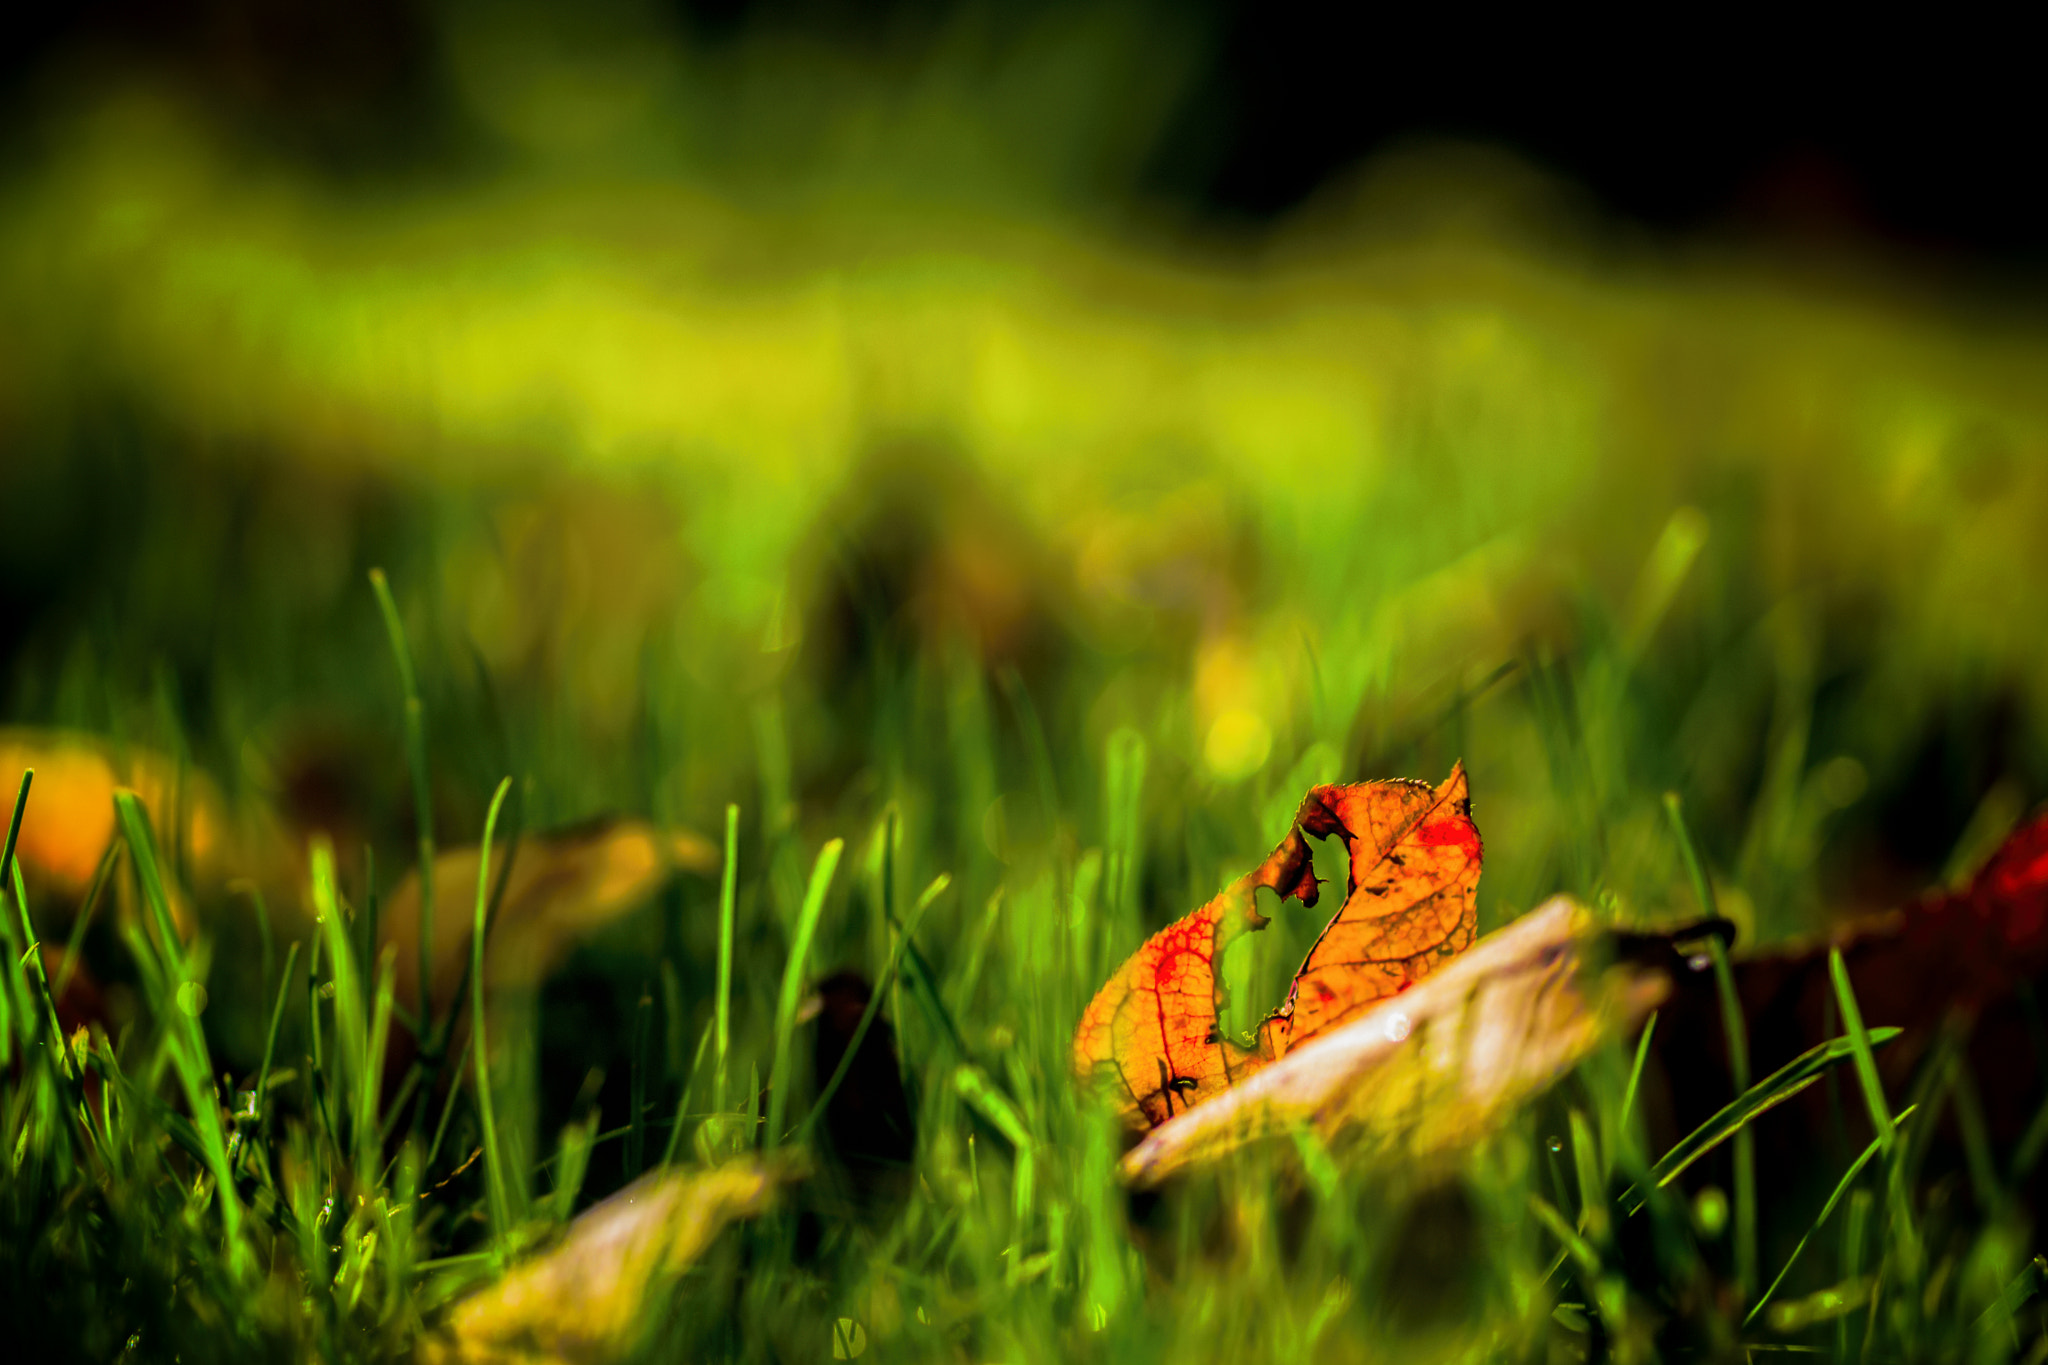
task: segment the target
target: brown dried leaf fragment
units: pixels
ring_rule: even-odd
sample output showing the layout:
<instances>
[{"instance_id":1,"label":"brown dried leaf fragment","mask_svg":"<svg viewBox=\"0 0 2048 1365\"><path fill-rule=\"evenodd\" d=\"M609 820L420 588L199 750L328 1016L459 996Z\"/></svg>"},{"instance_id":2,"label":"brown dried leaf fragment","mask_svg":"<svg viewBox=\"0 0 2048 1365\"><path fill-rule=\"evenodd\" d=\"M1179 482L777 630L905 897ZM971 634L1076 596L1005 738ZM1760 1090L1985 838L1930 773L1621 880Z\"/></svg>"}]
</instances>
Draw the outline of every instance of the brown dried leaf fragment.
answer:
<instances>
[{"instance_id":1,"label":"brown dried leaf fragment","mask_svg":"<svg viewBox=\"0 0 2048 1365\"><path fill-rule=\"evenodd\" d=\"M1350 861L1346 901L1305 958L1285 1002L1260 1030L1265 1052L1274 1059L1416 983L1472 944L1476 933L1476 890L1482 864L1482 844L1471 815L1467 778L1460 764L1439 788L1411 780L1314 787L1297 814L1297 829L1321 838L1336 835L1346 844Z\"/></svg>"},{"instance_id":2,"label":"brown dried leaf fragment","mask_svg":"<svg viewBox=\"0 0 2048 1365\"><path fill-rule=\"evenodd\" d=\"M663 1170L642 1178L573 1219L561 1241L455 1306L444 1331L423 1343L422 1359L440 1365L470 1365L550 1362L592 1364L630 1357L647 1329L659 1322L658 1297L735 1220L759 1215L772 1201L779 1179L760 1162L744 1161L702 1171Z\"/></svg>"},{"instance_id":3,"label":"brown dried leaf fragment","mask_svg":"<svg viewBox=\"0 0 2048 1365\"><path fill-rule=\"evenodd\" d=\"M509 880L486 944L486 978L493 987L535 984L561 963L577 944L644 904L678 870L705 872L717 867L717 852L693 833L660 830L637 820L599 821L577 829L527 837L519 842ZM432 933L430 994L435 1015L446 1013L469 957L479 850L472 846L443 852L435 861L437 904ZM417 1007L420 880L416 869L409 870L383 901L381 938L395 948L395 990L401 1005ZM491 885L502 875L505 844L492 851Z\"/></svg>"},{"instance_id":4,"label":"brown dried leaf fragment","mask_svg":"<svg viewBox=\"0 0 2048 1365\"><path fill-rule=\"evenodd\" d=\"M1634 1026L1663 998L1670 980L1661 970L1634 964L1609 965L1604 933L1584 910L1561 896L1482 941L1439 974L1293 1050L1217 1102L1158 1127L1124 1158L1120 1171L1132 1184L1150 1185L1183 1168L1224 1154L1255 1140L1305 1127L1350 1154L1427 1163L1483 1139L1517 1109L1572 1068L1602 1041Z\"/></svg>"},{"instance_id":5,"label":"brown dried leaf fragment","mask_svg":"<svg viewBox=\"0 0 2048 1365\"><path fill-rule=\"evenodd\" d=\"M1106 983L1085 1011L1074 1040L1073 1063L1077 1075L1106 1084L1120 1099L1119 1113L1134 1126L1154 1125L1224 1091L1267 1059L1223 1035L1218 1023L1227 993L1214 965L1225 947L1240 934L1263 928L1269 921L1255 906L1259 886L1314 906L1319 895L1311 857L1297 827L1292 829L1258 869L1231 883L1206 905L1154 934Z\"/></svg>"}]
</instances>

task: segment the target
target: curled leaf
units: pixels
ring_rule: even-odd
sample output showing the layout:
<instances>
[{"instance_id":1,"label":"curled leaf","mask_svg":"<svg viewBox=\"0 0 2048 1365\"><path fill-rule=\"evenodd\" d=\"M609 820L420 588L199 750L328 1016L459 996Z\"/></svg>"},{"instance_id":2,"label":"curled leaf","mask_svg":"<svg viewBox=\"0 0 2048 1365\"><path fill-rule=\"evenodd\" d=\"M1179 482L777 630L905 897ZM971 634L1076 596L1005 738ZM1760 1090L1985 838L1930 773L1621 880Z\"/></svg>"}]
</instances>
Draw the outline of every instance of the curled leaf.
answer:
<instances>
[{"instance_id":1,"label":"curled leaf","mask_svg":"<svg viewBox=\"0 0 2048 1365\"><path fill-rule=\"evenodd\" d=\"M1347 900L1308 953L1283 1005L1261 1029L1267 1052L1274 1057L1351 1019L1385 997L1404 990L1471 945L1476 933L1476 894L1483 848L1471 816L1466 777L1460 765L1439 789L1409 780L1317 787L1308 794L1297 817L1297 828L1319 837L1339 836L1349 853Z\"/></svg>"},{"instance_id":2,"label":"curled leaf","mask_svg":"<svg viewBox=\"0 0 2048 1365\"><path fill-rule=\"evenodd\" d=\"M1224 1092L1306 1042L1421 980L1473 941L1481 848L1461 765L1440 787L1406 781L1317 786L1307 794L1287 835L1258 868L1235 881L1204 906L1152 936L1106 983L1083 1015L1074 1043L1073 1068L1120 1098L1119 1113L1134 1126L1155 1126ZM1240 1042L1225 1035L1219 1023L1228 1000L1215 964L1231 941L1270 922L1255 905L1260 886L1312 907L1320 891L1304 834L1340 837L1350 854L1345 901L1306 957L1284 1004L1263 1023L1255 1038Z\"/></svg>"},{"instance_id":3,"label":"curled leaf","mask_svg":"<svg viewBox=\"0 0 2048 1365\"><path fill-rule=\"evenodd\" d=\"M761 1163L747 1161L699 1171L663 1170L644 1177L575 1218L560 1241L455 1306L442 1332L427 1341L421 1358L450 1365L479 1365L483 1362L600 1362L624 1358L635 1350L644 1327L659 1318L657 1298L733 1221L758 1215L770 1205L778 1179Z\"/></svg>"},{"instance_id":4,"label":"curled leaf","mask_svg":"<svg viewBox=\"0 0 2048 1365\"><path fill-rule=\"evenodd\" d=\"M1186 1166L1221 1155L1257 1139L1308 1127L1329 1144L1368 1154L1424 1162L1480 1141L1525 1102L1557 1080L1603 1040L1635 1024L1664 996L1669 980L1660 970L1632 964L1603 965L1611 954L1604 933L1584 910L1561 896L1487 937L1438 974L1295 1049L1214 1103L1159 1126L1125 1157L1120 1171L1133 1184L1149 1185Z\"/></svg>"},{"instance_id":5,"label":"curled leaf","mask_svg":"<svg viewBox=\"0 0 2048 1365\"><path fill-rule=\"evenodd\" d=\"M1215 966L1223 950L1237 935L1263 928L1270 921L1256 909L1256 892L1261 886L1313 906L1319 896L1311 856L1296 826L1256 870L1234 881L1204 906L1158 932L1134 953L1095 997L1083 1015L1074 1043L1073 1064L1080 1076L1110 1082L1126 1102L1119 1109L1128 1121L1154 1125L1224 1091L1264 1062L1258 1053L1223 1035L1218 1022L1228 994Z\"/></svg>"}]
</instances>

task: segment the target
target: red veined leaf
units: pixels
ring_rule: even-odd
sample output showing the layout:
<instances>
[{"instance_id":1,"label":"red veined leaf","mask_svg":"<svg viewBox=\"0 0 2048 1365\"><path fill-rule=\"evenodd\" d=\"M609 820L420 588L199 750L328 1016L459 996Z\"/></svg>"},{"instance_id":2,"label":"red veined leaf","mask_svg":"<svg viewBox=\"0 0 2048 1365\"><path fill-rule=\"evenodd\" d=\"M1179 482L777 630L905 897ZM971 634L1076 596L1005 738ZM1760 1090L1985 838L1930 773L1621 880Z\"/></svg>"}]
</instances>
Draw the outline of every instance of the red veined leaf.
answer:
<instances>
[{"instance_id":1,"label":"red veined leaf","mask_svg":"<svg viewBox=\"0 0 2048 1365\"><path fill-rule=\"evenodd\" d=\"M1305 1042L1421 979L1473 942L1481 847L1460 765L1440 787L1406 781L1317 786L1307 794L1287 835L1259 868L1231 884L1207 905L1160 931L1123 965L1091 1002L1077 1031L1073 1059L1077 1073L1101 1082L1121 1099L1120 1112L1134 1126L1153 1126L1220 1093ZM1265 1021L1254 1040L1231 1040L1218 1022L1228 1001L1215 964L1233 939L1268 924L1254 902L1260 885L1312 906L1319 895L1305 834L1343 839L1349 855L1346 898L1298 971L1286 1002Z\"/></svg>"}]
</instances>

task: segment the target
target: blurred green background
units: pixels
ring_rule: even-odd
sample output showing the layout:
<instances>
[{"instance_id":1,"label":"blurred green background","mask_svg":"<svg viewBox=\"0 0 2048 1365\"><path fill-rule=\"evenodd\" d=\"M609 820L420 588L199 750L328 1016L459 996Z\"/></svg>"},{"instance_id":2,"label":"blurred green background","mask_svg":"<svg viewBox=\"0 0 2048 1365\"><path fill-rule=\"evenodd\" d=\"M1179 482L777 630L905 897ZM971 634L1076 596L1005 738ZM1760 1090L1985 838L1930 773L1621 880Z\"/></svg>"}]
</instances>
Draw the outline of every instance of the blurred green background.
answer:
<instances>
[{"instance_id":1,"label":"blurred green background","mask_svg":"<svg viewBox=\"0 0 2048 1365\"><path fill-rule=\"evenodd\" d=\"M930 921L942 968L958 969L1002 888L1018 944L1037 941L1019 887L1079 895L1133 789L1140 856L1085 964L1098 972L1268 848L1311 781L1469 772L1488 851L1483 928L1566 889L1647 922L1692 912L1658 802L1680 790L1736 920L1764 940L1893 903L1960 869L2048 786L2040 585L2048 568L2048 331L2010 277L1831 221L1637 217L1497 140L1384 138L1362 162L1286 191L1200 180L1206 126L1249 117L1212 99L1235 32L1223 11L1088 7L684 12L614 5L315 9L296 21L228 4L152 24L117 6L16 61L0 239L0 652L7 717L189 756L229 797L404 868L414 827L396 681L366 571L387 570L421 667L441 842L473 840L498 777L516 776L529 829L621 813L715 834L731 801L772 876L750 907L752 1018L765 1017L811 848L900 817L921 881L943 867L963 888ZM648 963L640 948L583 964L625 1001L569 1020L560 1099L611 1049ZM685 880L662 911L694 1038L707 1009L710 883ZM962 1010L994 1037L1032 1024L1014 980L974 975ZM1263 1009L1315 926L1284 924L1242 966ZM869 965L883 930L835 911L815 963ZM256 1047L255 1010L228 1031L231 1056ZM1078 971L1049 1009L1075 1011L1092 983ZM1290 50L1322 74L1313 31Z\"/></svg>"}]
</instances>

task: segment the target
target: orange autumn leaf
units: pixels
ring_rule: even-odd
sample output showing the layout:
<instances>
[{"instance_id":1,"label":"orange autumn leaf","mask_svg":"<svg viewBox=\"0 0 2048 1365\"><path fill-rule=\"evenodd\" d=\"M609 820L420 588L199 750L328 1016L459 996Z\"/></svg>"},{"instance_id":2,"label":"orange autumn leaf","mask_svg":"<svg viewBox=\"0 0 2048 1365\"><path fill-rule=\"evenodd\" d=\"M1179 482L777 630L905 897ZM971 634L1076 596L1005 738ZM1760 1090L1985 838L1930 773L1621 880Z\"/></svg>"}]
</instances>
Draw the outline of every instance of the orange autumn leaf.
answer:
<instances>
[{"instance_id":1,"label":"orange autumn leaf","mask_svg":"<svg viewBox=\"0 0 2048 1365\"><path fill-rule=\"evenodd\" d=\"M1296 825L1256 870L1234 881L1203 907L1161 930L1139 948L1098 993L1085 1012L1075 1037L1073 1063L1077 1073L1120 1089L1128 1101L1121 1112L1129 1122L1154 1127L1179 1111L1219 1094L1263 1062L1259 1053L1224 1036L1217 1024L1228 994L1214 967L1224 948L1242 933L1261 929L1270 921L1256 910L1256 890L1262 886L1312 906L1319 896L1310 853Z\"/></svg>"},{"instance_id":2,"label":"orange autumn leaf","mask_svg":"<svg viewBox=\"0 0 2048 1365\"><path fill-rule=\"evenodd\" d=\"M1120 1113L1133 1126L1152 1126L1217 1095L1307 1041L1420 980L1473 941L1481 850L1461 765L1439 788L1406 781L1317 786L1307 794L1286 837L1256 870L1238 879L1205 906L1155 934L1106 983L1083 1015L1074 1043L1075 1072L1121 1095ZM1228 999L1214 964L1231 941L1270 922L1255 906L1259 886L1314 906L1319 889L1304 834L1343 839L1349 854L1346 900L1307 955L1284 1004L1243 1044L1225 1035L1218 1023Z\"/></svg>"},{"instance_id":3,"label":"orange autumn leaf","mask_svg":"<svg viewBox=\"0 0 2048 1365\"><path fill-rule=\"evenodd\" d=\"M1316 787L1309 793L1296 817L1297 829L1324 839L1334 834L1345 843L1349 856L1347 899L1308 953L1281 1008L1261 1028L1264 1050L1277 1060L1292 1046L1321 1034L1418 981L1473 943L1476 930L1476 889L1482 862L1481 839L1471 817L1466 777L1460 764L1438 789L1413 780Z\"/></svg>"}]
</instances>

